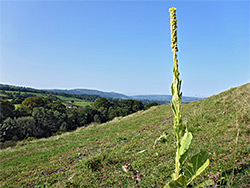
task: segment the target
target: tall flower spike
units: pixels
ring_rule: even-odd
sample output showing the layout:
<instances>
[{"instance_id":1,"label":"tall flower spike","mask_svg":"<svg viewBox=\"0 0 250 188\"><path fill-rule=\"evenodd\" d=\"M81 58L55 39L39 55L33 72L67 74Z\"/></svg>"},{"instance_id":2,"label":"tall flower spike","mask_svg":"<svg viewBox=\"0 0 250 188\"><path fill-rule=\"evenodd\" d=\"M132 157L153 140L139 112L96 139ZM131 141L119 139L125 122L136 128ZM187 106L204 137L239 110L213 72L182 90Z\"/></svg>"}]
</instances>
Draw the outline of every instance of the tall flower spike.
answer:
<instances>
[{"instance_id":1,"label":"tall flower spike","mask_svg":"<svg viewBox=\"0 0 250 188\"><path fill-rule=\"evenodd\" d=\"M173 75L173 82L171 86L172 98L171 106L174 114L174 129L176 136L176 140L177 147L175 161L175 171L172 176L172 180L166 184L164 188L172 188L181 187L186 188L193 180L195 178L203 172L209 164L208 153L201 150L199 153L191 157L190 164L189 162L185 172L184 170L184 166L186 159L190 146L192 139L192 134L188 131L187 127L182 125L181 108L181 100L182 94L180 91L181 85L180 74L178 70L178 65L177 54L178 50L177 45L177 25L176 12L176 8L169 8L170 16L171 40L172 44L171 44L173 55L174 62Z\"/></svg>"},{"instance_id":2,"label":"tall flower spike","mask_svg":"<svg viewBox=\"0 0 250 188\"><path fill-rule=\"evenodd\" d=\"M182 124L182 119L180 111L181 103L181 97L182 95L180 91L181 87L180 72L179 74L178 68L177 51L178 53L177 42L177 24L176 11L176 7L175 9L174 7L169 9L170 15L170 22L171 36L171 40L172 44L171 45L173 54L174 64L173 73L174 77L173 78L173 82L171 86L172 98L171 106L173 110L174 116L175 114L174 121L174 129L176 134L177 144L177 153L179 153L180 143L181 138L184 132L184 128ZM179 159L176 159L175 170L175 178L178 178L180 171L180 166Z\"/></svg>"}]
</instances>

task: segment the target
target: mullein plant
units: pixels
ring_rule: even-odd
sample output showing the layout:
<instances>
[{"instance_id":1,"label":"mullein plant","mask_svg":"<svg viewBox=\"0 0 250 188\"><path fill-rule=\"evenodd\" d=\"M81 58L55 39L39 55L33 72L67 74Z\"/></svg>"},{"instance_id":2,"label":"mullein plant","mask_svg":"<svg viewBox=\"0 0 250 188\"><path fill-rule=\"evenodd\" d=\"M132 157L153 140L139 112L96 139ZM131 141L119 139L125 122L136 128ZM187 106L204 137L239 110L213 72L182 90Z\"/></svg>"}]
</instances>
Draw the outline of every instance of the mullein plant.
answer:
<instances>
[{"instance_id":1,"label":"mullein plant","mask_svg":"<svg viewBox=\"0 0 250 188\"><path fill-rule=\"evenodd\" d=\"M170 16L171 40L172 44L171 44L173 55L174 62L173 75L173 82L171 86L172 98L171 106L174 114L174 130L176 137L176 148L177 148L175 160L175 171L172 175L172 180L165 185L165 188L173 188L180 187L184 188L188 186L194 179L204 171L209 164L208 153L205 151L201 151L193 156L192 156L186 166L187 156L193 136L192 136L191 132L188 131L187 126L182 125L181 107L181 103L182 93L180 92L181 86L180 74L178 70L178 65L177 54L178 50L177 45L177 25L176 12L176 8L169 8Z\"/></svg>"}]
</instances>

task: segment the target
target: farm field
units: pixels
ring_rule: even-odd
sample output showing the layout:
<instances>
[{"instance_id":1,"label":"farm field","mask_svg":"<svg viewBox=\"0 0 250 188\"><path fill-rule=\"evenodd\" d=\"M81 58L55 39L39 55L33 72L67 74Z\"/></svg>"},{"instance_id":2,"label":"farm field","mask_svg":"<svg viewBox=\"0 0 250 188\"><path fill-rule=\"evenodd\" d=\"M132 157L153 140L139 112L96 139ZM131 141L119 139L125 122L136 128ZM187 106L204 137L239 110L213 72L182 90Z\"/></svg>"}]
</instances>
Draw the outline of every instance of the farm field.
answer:
<instances>
[{"instance_id":1,"label":"farm field","mask_svg":"<svg viewBox=\"0 0 250 188\"><path fill-rule=\"evenodd\" d=\"M87 101L83 99L79 99L74 97L68 97L54 94L52 95L56 97L60 100L61 100L64 105L71 104L69 105L73 105L79 107L84 107L89 105L90 107L93 103L94 102ZM4 93L1 93L0 96L6 96L8 95L5 95L9 93L15 94L16 93L20 93L21 95L28 94L33 95L38 97L42 97L45 98L51 96L50 94L39 93L31 92L26 92L10 91L6 91L5 90L6 94L2 94ZM73 100L73 104L72 102Z\"/></svg>"}]
</instances>

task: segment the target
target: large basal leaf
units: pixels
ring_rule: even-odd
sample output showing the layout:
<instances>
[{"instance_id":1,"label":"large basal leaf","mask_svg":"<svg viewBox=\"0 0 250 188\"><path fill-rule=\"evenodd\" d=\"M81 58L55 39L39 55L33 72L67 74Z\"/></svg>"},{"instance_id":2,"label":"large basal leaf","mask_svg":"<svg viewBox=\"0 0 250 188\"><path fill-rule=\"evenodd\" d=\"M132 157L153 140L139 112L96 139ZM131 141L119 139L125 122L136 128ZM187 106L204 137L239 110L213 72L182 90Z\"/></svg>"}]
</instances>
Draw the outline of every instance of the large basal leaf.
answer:
<instances>
[{"instance_id":1,"label":"large basal leaf","mask_svg":"<svg viewBox=\"0 0 250 188\"><path fill-rule=\"evenodd\" d=\"M193 180L194 179L202 173L206 168L209 164L209 156L208 152L204 151L200 151L199 153L193 156L192 157L190 163L189 163L185 173L186 177L187 175L188 180L188 184L190 184Z\"/></svg>"},{"instance_id":2,"label":"large basal leaf","mask_svg":"<svg viewBox=\"0 0 250 188\"><path fill-rule=\"evenodd\" d=\"M173 180L167 183L164 187L165 188L186 188L187 186L187 180L185 176L183 175L181 175L177 180Z\"/></svg>"},{"instance_id":3,"label":"large basal leaf","mask_svg":"<svg viewBox=\"0 0 250 188\"><path fill-rule=\"evenodd\" d=\"M184 162L188 152L192 139L193 138L191 133L186 131L186 132L183 137L181 141L181 144L179 152L180 159L180 163L182 166Z\"/></svg>"}]
</instances>

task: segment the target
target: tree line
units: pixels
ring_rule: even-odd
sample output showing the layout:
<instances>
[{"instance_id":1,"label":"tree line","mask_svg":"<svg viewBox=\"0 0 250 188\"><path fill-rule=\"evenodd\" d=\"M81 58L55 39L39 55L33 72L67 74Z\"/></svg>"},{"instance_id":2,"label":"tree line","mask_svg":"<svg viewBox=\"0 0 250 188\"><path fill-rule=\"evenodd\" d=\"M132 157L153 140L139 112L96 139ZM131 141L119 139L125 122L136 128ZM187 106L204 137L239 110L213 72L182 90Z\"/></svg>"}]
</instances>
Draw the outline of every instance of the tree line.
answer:
<instances>
[{"instance_id":1,"label":"tree line","mask_svg":"<svg viewBox=\"0 0 250 188\"><path fill-rule=\"evenodd\" d=\"M114 118L120 116L126 116L140 110L146 109L151 106L158 105L158 103L151 103L144 106L141 102L134 100L124 100L118 101L116 100L110 101L106 98L101 98L96 100L91 107L89 106L84 108L72 109L67 109L65 105L60 101L50 97L42 98L44 97L31 96L23 100L17 107L9 100L0 99L0 141L5 142L11 140L16 141L26 139L30 137L40 138L47 137L63 132L74 130L78 127L88 126L89 124L94 122L99 123L103 123L113 119Z\"/></svg>"}]
</instances>

